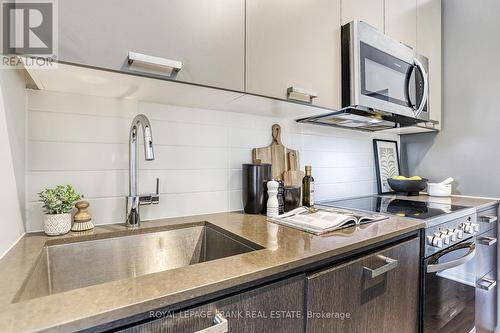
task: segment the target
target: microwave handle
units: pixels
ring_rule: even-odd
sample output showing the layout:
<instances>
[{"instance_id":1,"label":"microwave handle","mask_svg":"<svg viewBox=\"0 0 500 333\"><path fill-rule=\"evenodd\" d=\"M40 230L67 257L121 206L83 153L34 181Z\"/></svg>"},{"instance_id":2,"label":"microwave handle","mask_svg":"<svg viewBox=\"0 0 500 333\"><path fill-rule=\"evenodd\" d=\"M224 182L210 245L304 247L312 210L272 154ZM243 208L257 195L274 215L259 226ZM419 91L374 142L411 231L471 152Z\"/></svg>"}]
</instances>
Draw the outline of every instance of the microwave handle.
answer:
<instances>
[{"instance_id":1,"label":"microwave handle","mask_svg":"<svg viewBox=\"0 0 500 333\"><path fill-rule=\"evenodd\" d=\"M411 97L411 88L410 90L411 82L411 77L413 73L416 69L416 66L412 66L410 67L410 71L408 74L406 82L406 88L407 100L409 104L413 111L414 112L415 112L416 106L413 102L412 98Z\"/></svg>"},{"instance_id":2,"label":"microwave handle","mask_svg":"<svg viewBox=\"0 0 500 333\"><path fill-rule=\"evenodd\" d=\"M469 248L469 251L463 256L455 260L449 262L438 264L431 264L427 265L427 273L431 273L438 272L448 269L454 268L455 267L460 266L468 262L474 258L476 254L476 247L474 243L470 243L467 247ZM447 253L448 253L453 251L444 251L443 255Z\"/></svg>"},{"instance_id":3,"label":"microwave handle","mask_svg":"<svg viewBox=\"0 0 500 333\"><path fill-rule=\"evenodd\" d=\"M414 62L414 64L417 69L421 72L423 80L423 94L421 102L418 108L414 109L414 111L415 117L419 117L423 110L427 102L428 98L428 94L429 84L427 74L425 69L421 62L417 59L415 57Z\"/></svg>"}]
</instances>

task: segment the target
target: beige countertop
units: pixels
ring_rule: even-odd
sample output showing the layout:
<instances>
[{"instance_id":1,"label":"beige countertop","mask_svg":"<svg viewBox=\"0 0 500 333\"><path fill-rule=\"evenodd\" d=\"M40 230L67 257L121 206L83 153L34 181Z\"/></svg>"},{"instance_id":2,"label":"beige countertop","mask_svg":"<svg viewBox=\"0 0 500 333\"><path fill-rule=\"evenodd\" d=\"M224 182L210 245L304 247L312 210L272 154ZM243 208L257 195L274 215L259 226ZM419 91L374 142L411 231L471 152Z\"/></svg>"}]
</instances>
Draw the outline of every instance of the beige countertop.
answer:
<instances>
[{"instance_id":1,"label":"beige countertop","mask_svg":"<svg viewBox=\"0 0 500 333\"><path fill-rule=\"evenodd\" d=\"M144 222L139 230L129 231L122 225L103 225L83 234L73 233L56 237L48 237L41 233L25 235L0 262L0 275L2 279L0 286L0 332L47 331L56 332L80 330L152 310L188 301L206 295L220 293L224 290L271 277L368 246L423 228L422 221L393 217L382 221L344 229L322 236L316 236L267 222L265 217L233 213L215 214L182 218L166 219ZM178 228L180 224L185 225L203 224L207 222L229 231L264 247L265 249L179 268L91 286L18 302L13 301L32 269L44 246L72 242Z\"/></svg>"}]
</instances>

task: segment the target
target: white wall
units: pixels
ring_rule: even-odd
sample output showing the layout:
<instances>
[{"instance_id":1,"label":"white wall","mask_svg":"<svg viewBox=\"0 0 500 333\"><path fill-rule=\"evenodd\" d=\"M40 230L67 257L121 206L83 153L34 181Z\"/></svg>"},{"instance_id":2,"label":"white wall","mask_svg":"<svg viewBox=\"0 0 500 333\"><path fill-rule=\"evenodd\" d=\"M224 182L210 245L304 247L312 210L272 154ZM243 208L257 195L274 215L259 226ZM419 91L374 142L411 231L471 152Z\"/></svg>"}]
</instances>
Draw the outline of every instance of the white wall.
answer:
<instances>
[{"instance_id":1,"label":"white wall","mask_svg":"<svg viewBox=\"0 0 500 333\"><path fill-rule=\"evenodd\" d=\"M23 70L10 70L2 69L0 76L0 83L4 97L5 119L7 125L15 177L18 193L18 199L21 206L22 214L24 218L25 200L25 189L26 185L25 180L26 152L26 102L25 75Z\"/></svg>"},{"instance_id":2,"label":"white wall","mask_svg":"<svg viewBox=\"0 0 500 333\"><path fill-rule=\"evenodd\" d=\"M500 66L497 61L500 44L490 37L500 35L500 24L498 18L500 11L500 0L485 0L480 2L465 0L444 0L442 13L443 55L443 110L442 131L436 134L427 134L404 136L402 140L403 154L407 159L409 173L422 175L434 181L440 181L450 176L455 178L454 193L475 196L500 197L500 175L498 145L500 141L500 115L498 101L500 86Z\"/></svg>"},{"instance_id":3,"label":"white wall","mask_svg":"<svg viewBox=\"0 0 500 333\"><path fill-rule=\"evenodd\" d=\"M14 70L0 69L0 182L1 186L0 195L0 200L2 211L0 238L0 257L9 249L24 232L24 228L22 216L22 207L24 203L24 150L24 128L25 100L23 71Z\"/></svg>"},{"instance_id":4,"label":"white wall","mask_svg":"<svg viewBox=\"0 0 500 333\"><path fill-rule=\"evenodd\" d=\"M241 164L251 162L251 148L270 145L271 139L271 127L274 122L280 123L283 129L283 141L286 146L300 150L301 164L312 164L318 199L344 197L375 193L376 189L372 149L372 134L307 125L272 118L225 112L193 109L173 106L41 91L28 91L28 168L27 172L28 192L28 215L27 227L29 231L41 230L42 212L36 195L43 188L69 182L90 201L95 224L123 223L125 212L125 197L128 191L128 132L132 117L138 113L145 113L152 122L156 161L146 162L140 157L139 185L141 193L154 192L156 176L161 178L161 197L159 205L144 207L141 213L144 219L148 219L237 210L242 209L241 196ZM387 134L385 138L398 139Z\"/></svg>"}]
</instances>

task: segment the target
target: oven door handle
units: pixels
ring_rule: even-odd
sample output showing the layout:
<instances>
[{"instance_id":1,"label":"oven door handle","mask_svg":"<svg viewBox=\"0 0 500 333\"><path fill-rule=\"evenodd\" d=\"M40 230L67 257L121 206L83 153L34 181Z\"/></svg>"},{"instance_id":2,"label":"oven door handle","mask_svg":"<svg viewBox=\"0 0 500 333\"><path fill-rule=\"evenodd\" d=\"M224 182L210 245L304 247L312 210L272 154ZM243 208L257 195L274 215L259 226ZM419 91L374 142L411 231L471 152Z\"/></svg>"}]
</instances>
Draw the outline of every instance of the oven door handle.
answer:
<instances>
[{"instance_id":1,"label":"oven door handle","mask_svg":"<svg viewBox=\"0 0 500 333\"><path fill-rule=\"evenodd\" d=\"M476 254L476 247L474 243L472 243L467 247L469 247L469 251L462 257L458 259L452 261L439 264L433 264L427 265L427 273L433 273L443 271L447 269L450 269L455 267L460 266L468 262L474 258ZM443 253L443 255L447 253L452 252L453 251L450 251Z\"/></svg>"}]
</instances>

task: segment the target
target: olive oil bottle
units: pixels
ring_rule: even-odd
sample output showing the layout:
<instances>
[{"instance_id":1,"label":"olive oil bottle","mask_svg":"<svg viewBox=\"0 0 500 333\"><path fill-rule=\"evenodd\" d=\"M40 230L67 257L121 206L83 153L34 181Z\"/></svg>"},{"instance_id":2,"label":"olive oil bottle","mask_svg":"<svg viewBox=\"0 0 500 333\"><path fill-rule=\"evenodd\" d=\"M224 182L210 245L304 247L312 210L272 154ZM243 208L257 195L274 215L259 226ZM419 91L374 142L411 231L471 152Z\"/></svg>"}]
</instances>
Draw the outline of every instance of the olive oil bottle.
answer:
<instances>
[{"instance_id":1,"label":"olive oil bottle","mask_svg":"<svg viewBox=\"0 0 500 333\"><path fill-rule=\"evenodd\" d=\"M303 179L302 187L303 191L303 198L302 202L303 206L309 207L313 207L314 205L314 179L311 174L311 166L305 166L305 171L306 175Z\"/></svg>"}]
</instances>

